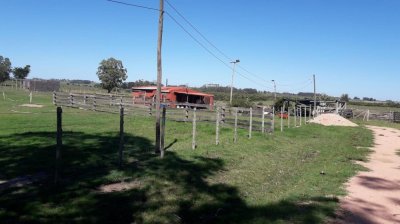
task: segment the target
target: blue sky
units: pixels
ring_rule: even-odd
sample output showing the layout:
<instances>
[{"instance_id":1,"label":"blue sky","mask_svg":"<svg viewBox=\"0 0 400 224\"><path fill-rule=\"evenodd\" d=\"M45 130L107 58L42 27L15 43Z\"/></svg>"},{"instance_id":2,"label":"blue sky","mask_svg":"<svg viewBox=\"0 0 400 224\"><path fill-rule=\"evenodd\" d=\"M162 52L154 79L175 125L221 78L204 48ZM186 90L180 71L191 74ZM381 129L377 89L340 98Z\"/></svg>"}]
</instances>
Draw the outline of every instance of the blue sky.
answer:
<instances>
[{"instance_id":1,"label":"blue sky","mask_svg":"<svg viewBox=\"0 0 400 224\"><path fill-rule=\"evenodd\" d=\"M278 92L313 91L310 79L314 73L317 77L317 91L337 96L347 92L352 97L371 97L382 99L400 100L398 92L400 85L400 1L396 0L240 0L168 0L214 44L231 58L241 60L240 65L254 75L252 75L238 67L239 72L252 80L252 82L238 75L235 79L235 86L243 88L247 87L271 91L272 83L267 81L276 79ZM124 66L128 69L128 82L139 79L156 80L156 57L158 12L120 5L102 0L40 0L0 0L2 10L2 31L0 37L0 55L10 58L14 66L23 66L29 63L32 67L31 77L51 78L86 79L97 81L96 71L99 63L102 59L113 57L123 61ZM163 48L163 79L168 78L170 84L188 84L192 86L199 86L208 83L217 83L223 85L230 85L232 71L212 56L195 42L169 18L165 16ZM211 50L214 49L206 43L166 4L164 8ZM159 0L120 0L125 2L158 8ZM214 51L218 57L229 63L225 57Z\"/></svg>"}]
</instances>

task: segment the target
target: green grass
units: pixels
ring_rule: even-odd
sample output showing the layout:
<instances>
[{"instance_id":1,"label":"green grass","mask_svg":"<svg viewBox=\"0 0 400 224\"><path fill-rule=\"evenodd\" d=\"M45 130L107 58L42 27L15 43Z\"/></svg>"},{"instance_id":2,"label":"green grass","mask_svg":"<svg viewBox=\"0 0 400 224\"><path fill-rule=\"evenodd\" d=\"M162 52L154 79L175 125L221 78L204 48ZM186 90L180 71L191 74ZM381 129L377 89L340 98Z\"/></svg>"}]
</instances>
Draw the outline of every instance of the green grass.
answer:
<instances>
[{"instance_id":1,"label":"green grass","mask_svg":"<svg viewBox=\"0 0 400 224\"><path fill-rule=\"evenodd\" d=\"M353 119L352 121L360 125L364 125L362 126L369 125L382 127L386 127L398 129L400 130L400 123L395 123L391 121L379 120L374 120L364 121L361 119Z\"/></svg>"},{"instance_id":2,"label":"green grass","mask_svg":"<svg viewBox=\"0 0 400 224\"><path fill-rule=\"evenodd\" d=\"M370 110L371 113L386 113L392 111L392 112L395 111L399 112L400 110L400 108L394 107L385 106L377 105L372 104L368 106L359 105L355 105L349 104L348 107L350 109L366 110Z\"/></svg>"},{"instance_id":3,"label":"green grass","mask_svg":"<svg viewBox=\"0 0 400 224\"><path fill-rule=\"evenodd\" d=\"M47 180L24 187L10 188L0 193L0 223L196 223L322 223L333 216L338 203L337 196L344 194L343 183L363 167L352 163L356 160L365 160L369 152L367 148L357 148L357 146L368 147L372 145L372 133L365 128L325 127L317 125L304 125L300 128L291 128L282 133L277 131L273 136L254 132L252 140L247 138L247 130L240 130L237 144L232 143L233 129L225 127L221 130L220 145L215 145L215 124L198 123L198 148L191 151L191 123L167 121L166 134L166 143L168 147L165 158L161 159L153 153L154 119L150 117L127 116L125 122L125 146L124 169L118 169L117 162L119 119L117 115L63 108L63 137L61 182L57 187L53 183L55 148L55 108L51 103L51 96L47 94L34 94L34 103L43 104L44 108L27 108L18 106L29 101L26 93L5 89L9 99L0 102L0 180L8 180L19 176L44 172L50 176ZM100 186L121 181L138 183L135 188L120 192L102 193L97 190ZM29 112L21 115L12 111Z\"/></svg>"}]
</instances>

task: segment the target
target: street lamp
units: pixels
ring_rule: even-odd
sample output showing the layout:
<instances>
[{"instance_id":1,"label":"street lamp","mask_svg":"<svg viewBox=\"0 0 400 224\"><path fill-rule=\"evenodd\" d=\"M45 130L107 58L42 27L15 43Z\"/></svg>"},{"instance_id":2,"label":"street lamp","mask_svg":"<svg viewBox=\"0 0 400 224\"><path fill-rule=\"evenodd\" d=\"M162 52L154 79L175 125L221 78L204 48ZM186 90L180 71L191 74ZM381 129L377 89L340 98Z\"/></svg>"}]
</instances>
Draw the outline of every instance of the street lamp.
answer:
<instances>
[{"instance_id":1,"label":"street lamp","mask_svg":"<svg viewBox=\"0 0 400 224\"><path fill-rule=\"evenodd\" d=\"M241 61L238 59L229 63L233 63L233 70L231 84L230 100L230 104L232 104L233 87L234 76L235 72L235 67L236 63L238 63Z\"/></svg>"},{"instance_id":2,"label":"street lamp","mask_svg":"<svg viewBox=\"0 0 400 224\"><path fill-rule=\"evenodd\" d=\"M274 98L276 102L276 84L275 80L271 80L274 84Z\"/></svg>"}]
</instances>

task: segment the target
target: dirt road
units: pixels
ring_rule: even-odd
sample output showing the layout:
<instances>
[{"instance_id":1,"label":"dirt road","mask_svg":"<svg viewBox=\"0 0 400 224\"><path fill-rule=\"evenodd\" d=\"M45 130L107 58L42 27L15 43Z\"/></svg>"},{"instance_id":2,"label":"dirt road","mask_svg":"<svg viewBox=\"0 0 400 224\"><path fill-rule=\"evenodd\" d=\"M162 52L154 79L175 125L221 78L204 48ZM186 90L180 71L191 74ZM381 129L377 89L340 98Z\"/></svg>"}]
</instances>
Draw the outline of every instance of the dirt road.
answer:
<instances>
[{"instance_id":1,"label":"dirt road","mask_svg":"<svg viewBox=\"0 0 400 224\"><path fill-rule=\"evenodd\" d=\"M341 207L338 220L334 223L363 223L368 224L377 223L381 224L386 223L400 223L400 156L395 154L400 148L400 130L371 126L367 127L374 132L375 144L370 159L370 161L361 164L371 171L365 172L361 172L356 176L350 179L346 187L349 194L341 200Z\"/></svg>"}]
</instances>

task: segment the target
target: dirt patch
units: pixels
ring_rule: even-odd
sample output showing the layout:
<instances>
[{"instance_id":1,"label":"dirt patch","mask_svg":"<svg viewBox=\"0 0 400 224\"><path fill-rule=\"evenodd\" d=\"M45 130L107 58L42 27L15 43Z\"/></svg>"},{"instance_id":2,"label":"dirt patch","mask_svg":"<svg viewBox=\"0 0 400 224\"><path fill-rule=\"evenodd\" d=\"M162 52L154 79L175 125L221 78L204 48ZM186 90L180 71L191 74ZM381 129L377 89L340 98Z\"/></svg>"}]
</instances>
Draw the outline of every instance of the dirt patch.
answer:
<instances>
[{"instance_id":1,"label":"dirt patch","mask_svg":"<svg viewBox=\"0 0 400 224\"><path fill-rule=\"evenodd\" d=\"M32 175L21 176L10 180L4 181L6 180L0 180L0 191L10 188L15 187L23 187L27 185L29 185L35 182L38 182L48 177L48 176L46 173L42 172L40 173L39 173Z\"/></svg>"},{"instance_id":2,"label":"dirt patch","mask_svg":"<svg viewBox=\"0 0 400 224\"><path fill-rule=\"evenodd\" d=\"M39 108L42 108L43 106L44 105L34 104L21 104L23 105L18 105L22 107Z\"/></svg>"},{"instance_id":3,"label":"dirt patch","mask_svg":"<svg viewBox=\"0 0 400 224\"><path fill-rule=\"evenodd\" d=\"M354 127L358 126L358 125L344 118L339 115L335 114L323 114L309 121L311 123L315 123L320 124L326 126L347 126Z\"/></svg>"},{"instance_id":4,"label":"dirt patch","mask_svg":"<svg viewBox=\"0 0 400 224\"><path fill-rule=\"evenodd\" d=\"M341 199L340 209L338 213L338 219L332 223L392 223L400 223L400 207L398 197L400 194L400 171L397 167L400 162L400 157L395 155L400 146L400 139L393 133L394 129L383 129L376 127L368 126L374 133L375 145L369 161L363 164L370 171L359 172L355 177L351 178L347 184L346 189L349 192L348 196Z\"/></svg>"},{"instance_id":5,"label":"dirt patch","mask_svg":"<svg viewBox=\"0 0 400 224\"><path fill-rule=\"evenodd\" d=\"M129 190L135 188L140 188L141 184L141 182L136 180L128 182L121 182L104 185L100 186L98 190L99 191L103 193L117 192Z\"/></svg>"}]
</instances>

